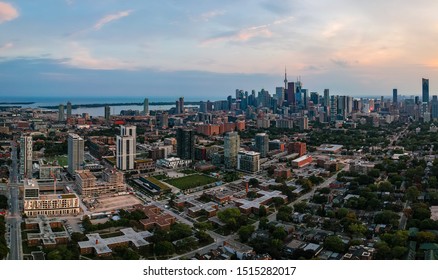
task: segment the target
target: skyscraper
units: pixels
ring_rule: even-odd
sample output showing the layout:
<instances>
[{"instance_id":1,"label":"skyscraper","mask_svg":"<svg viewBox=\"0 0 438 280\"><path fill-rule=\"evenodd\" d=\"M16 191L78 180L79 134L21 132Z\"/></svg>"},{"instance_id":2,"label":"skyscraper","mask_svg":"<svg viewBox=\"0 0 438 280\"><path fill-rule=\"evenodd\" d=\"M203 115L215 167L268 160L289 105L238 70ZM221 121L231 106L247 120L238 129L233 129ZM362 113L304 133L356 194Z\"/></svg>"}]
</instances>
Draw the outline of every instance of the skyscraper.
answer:
<instances>
[{"instance_id":1,"label":"skyscraper","mask_svg":"<svg viewBox=\"0 0 438 280\"><path fill-rule=\"evenodd\" d=\"M240 137L238 133L236 132L229 132L225 135L224 140L224 159L225 167L228 168L233 169L237 167L237 156L239 151L240 145Z\"/></svg>"},{"instance_id":2,"label":"skyscraper","mask_svg":"<svg viewBox=\"0 0 438 280\"><path fill-rule=\"evenodd\" d=\"M143 114L147 116L148 114L149 116L149 102L148 98L145 98L144 101L143 107L144 106Z\"/></svg>"},{"instance_id":3,"label":"skyscraper","mask_svg":"<svg viewBox=\"0 0 438 280\"><path fill-rule=\"evenodd\" d=\"M286 91L285 100L287 101L287 105L294 105L296 104L295 95L295 83L293 82L289 82Z\"/></svg>"},{"instance_id":4,"label":"skyscraper","mask_svg":"<svg viewBox=\"0 0 438 280\"><path fill-rule=\"evenodd\" d=\"M121 130L120 135L117 135L116 140L116 167L121 170L130 170L134 169L134 162L136 154L136 126L121 126L120 129Z\"/></svg>"},{"instance_id":5,"label":"skyscraper","mask_svg":"<svg viewBox=\"0 0 438 280\"><path fill-rule=\"evenodd\" d=\"M58 121L63 122L61 121L65 121L65 117L64 106L63 104L59 104L58 111L59 109L58 114Z\"/></svg>"},{"instance_id":6,"label":"skyscraper","mask_svg":"<svg viewBox=\"0 0 438 280\"><path fill-rule=\"evenodd\" d=\"M167 112L163 112L158 114L157 115L158 126L161 128L167 128L168 126L168 114Z\"/></svg>"},{"instance_id":7,"label":"skyscraper","mask_svg":"<svg viewBox=\"0 0 438 280\"><path fill-rule=\"evenodd\" d=\"M338 108L337 109L338 101L338 96L331 96L330 99L330 120L331 122L335 122L336 120Z\"/></svg>"},{"instance_id":8,"label":"skyscraper","mask_svg":"<svg viewBox=\"0 0 438 280\"><path fill-rule=\"evenodd\" d=\"M68 101L67 104L67 119L71 118L72 112L72 105L70 101Z\"/></svg>"},{"instance_id":9,"label":"skyscraper","mask_svg":"<svg viewBox=\"0 0 438 280\"><path fill-rule=\"evenodd\" d=\"M178 128L176 136L177 142L177 156L182 159L192 159L193 161L195 154L195 132L194 130Z\"/></svg>"},{"instance_id":10,"label":"skyscraper","mask_svg":"<svg viewBox=\"0 0 438 280\"><path fill-rule=\"evenodd\" d=\"M330 100L329 89L324 89L324 106L327 108L331 107L330 106Z\"/></svg>"},{"instance_id":11,"label":"skyscraper","mask_svg":"<svg viewBox=\"0 0 438 280\"><path fill-rule=\"evenodd\" d=\"M431 116L434 120L438 119L438 99L437 95L433 95L432 97L431 106Z\"/></svg>"},{"instance_id":12,"label":"skyscraper","mask_svg":"<svg viewBox=\"0 0 438 280\"><path fill-rule=\"evenodd\" d=\"M269 151L269 136L265 133L257 133L255 137L255 144L256 150L260 153L260 157L262 157L262 158L266 157Z\"/></svg>"},{"instance_id":13,"label":"skyscraper","mask_svg":"<svg viewBox=\"0 0 438 280\"><path fill-rule=\"evenodd\" d=\"M84 139L80 137L80 136L76 134L70 133L68 137L68 171L70 175L74 176L76 170L82 170L83 168L84 156Z\"/></svg>"},{"instance_id":14,"label":"skyscraper","mask_svg":"<svg viewBox=\"0 0 438 280\"><path fill-rule=\"evenodd\" d=\"M179 113L182 114L184 113L184 97L180 97L179 100Z\"/></svg>"},{"instance_id":15,"label":"skyscraper","mask_svg":"<svg viewBox=\"0 0 438 280\"><path fill-rule=\"evenodd\" d=\"M106 121L109 121L110 119L110 106L106 105L104 111L104 116Z\"/></svg>"},{"instance_id":16,"label":"skyscraper","mask_svg":"<svg viewBox=\"0 0 438 280\"><path fill-rule=\"evenodd\" d=\"M319 96L318 92L311 92L310 95L310 99L313 103L315 105L319 104Z\"/></svg>"},{"instance_id":17,"label":"skyscraper","mask_svg":"<svg viewBox=\"0 0 438 280\"><path fill-rule=\"evenodd\" d=\"M429 79L422 78L422 102L430 103L429 102Z\"/></svg>"},{"instance_id":18,"label":"skyscraper","mask_svg":"<svg viewBox=\"0 0 438 280\"><path fill-rule=\"evenodd\" d=\"M397 89L393 89L393 104L396 105L397 105L398 101L398 91Z\"/></svg>"},{"instance_id":19,"label":"skyscraper","mask_svg":"<svg viewBox=\"0 0 438 280\"><path fill-rule=\"evenodd\" d=\"M20 139L20 175L24 178L32 178L32 155L33 151L32 144L33 146L32 136L26 136L22 135Z\"/></svg>"}]
</instances>

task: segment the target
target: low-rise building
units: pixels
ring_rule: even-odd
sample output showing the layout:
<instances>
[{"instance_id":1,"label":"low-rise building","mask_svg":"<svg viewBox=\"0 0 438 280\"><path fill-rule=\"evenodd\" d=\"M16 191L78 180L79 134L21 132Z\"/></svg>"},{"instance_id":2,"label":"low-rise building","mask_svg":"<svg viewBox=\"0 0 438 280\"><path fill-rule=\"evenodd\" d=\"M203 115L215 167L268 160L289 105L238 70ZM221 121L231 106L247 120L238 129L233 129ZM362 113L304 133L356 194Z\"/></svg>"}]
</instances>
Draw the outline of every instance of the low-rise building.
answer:
<instances>
[{"instance_id":1,"label":"low-rise building","mask_svg":"<svg viewBox=\"0 0 438 280\"><path fill-rule=\"evenodd\" d=\"M321 146L317 148L317 152L318 151L322 153L324 153L335 154L341 152L341 151L343 147L342 145L330 144L322 144Z\"/></svg>"},{"instance_id":2,"label":"low-rise building","mask_svg":"<svg viewBox=\"0 0 438 280\"><path fill-rule=\"evenodd\" d=\"M49 218L44 215L39 215L35 218L29 218L25 219L25 228L30 229L39 230L39 233L27 233L27 242L28 246L37 246L42 245L46 248L52 248L59 244L64 244L68 243L69 239L68 233L64 230L54 232L51 228L64 229L63 224L61 220L57 218Z\"/></svg>"},{"instance_id":3,"label":"low-rise building","mask_svg":"<svg viewBox=\"0 0 438 280\"><path fill-rule=\"evenodd\" d=\"M30 179L25 181L24 186L24 214L30 217L35 217L39 215L55 216L72 215L76 215L80 213L79 199L77 195L73 193L65 194L53 194L41 195L39 191L39 186L35 179Z\"/></svg>"},{"instance_id":4,"label":"low-rise building","mask_svg":"<svg viewBox=\"0 0 438 280\"><path fill-rule=\"evenodd\" d=\"M247 214L254 213L258 213L258 211L261 205L267 205L271 202L273 198L277 197L281 198L285 202L287 202L287 196L283 195L282 195L280 191L262 191L264 190L256 192L258 196L257 198L253 200L243 199L239 199L235 200L235 202L241 212Z\"/></svg>"},{"instance_id":5,"label":"low-rise building","mask_svg":"<svg viewBox=\"0 0 438 280\"><path fill-rule=\"evenodd\" d=\"M307 155L300 157L292 161L292 167L299 168L300 168L309 164L312 162L312 156L308 155Z\"/></svg>"},{"instance_id":6,"label":"low-rise building","mask_svg":"<svg viewBox=\"0 0 438 280\"><path fill-rule=\"evenodd\" d=\"M176 218L169 214L162 211L159 207L152 205L142 206L144 205L135 205L133 209L139 210L144 212L147 218L139 221L145 231L146 230L157 228L161 230L170 230L171 226L176 222Z\"/></svg>"},{"instance_id":7,"label":"low-rise building","mask_svg":"<svg viewBox=\"0 0 438 280\"><path fill-rule=\"evenodd\" d=\"M88 234L86 235L88 239L87 241L82 241L78 243L80 249L80 253L84 255L90 254L94 254L101 257L104 256L110 256L114 248L125 246L130 246L136 249L146 246L150 244L146 239L154 235L148 231L136 232L131 228L126 228L119 231L124 235L104 239L98 233Z\"/></svg>"}]
</instances>

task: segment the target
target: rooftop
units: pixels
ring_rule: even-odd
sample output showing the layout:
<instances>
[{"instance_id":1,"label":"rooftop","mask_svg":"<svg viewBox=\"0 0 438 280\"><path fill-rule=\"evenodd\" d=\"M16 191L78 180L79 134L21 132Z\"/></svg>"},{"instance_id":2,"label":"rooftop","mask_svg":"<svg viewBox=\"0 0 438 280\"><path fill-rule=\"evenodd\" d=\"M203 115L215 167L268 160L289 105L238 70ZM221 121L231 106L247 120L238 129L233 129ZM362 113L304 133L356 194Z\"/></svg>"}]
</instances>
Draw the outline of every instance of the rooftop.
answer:
<instances>
[{"instance_id":1,"label":"rooftop","mask_svg":"<svg viewBox=\"0 0 438 280\"><path fill-rule=\"evenodd\" d=\"M127 228L119 230L125 235L103 239L98 233L88 234L86 235L89 240L80 242L78 242L79 247L82 249L91 247L95 249L96 254L100 255L102 254L111 253L113 249L110 249L110 246L119 244L124 243L130 243L138 248L150 244L144 239L152 236L153 234L148 231L136 232L131 228Z\"/></svg>"}]
</instances>

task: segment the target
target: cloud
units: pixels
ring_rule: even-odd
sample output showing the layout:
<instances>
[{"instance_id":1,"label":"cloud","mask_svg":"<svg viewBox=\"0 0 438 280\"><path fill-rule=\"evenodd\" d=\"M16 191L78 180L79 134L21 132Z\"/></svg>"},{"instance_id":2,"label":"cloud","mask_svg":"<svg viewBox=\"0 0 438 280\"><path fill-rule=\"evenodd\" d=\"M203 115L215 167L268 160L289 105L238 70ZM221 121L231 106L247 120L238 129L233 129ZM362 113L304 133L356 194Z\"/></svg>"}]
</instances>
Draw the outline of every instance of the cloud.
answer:
<instances>
[{"instance_id":1,"label":"cloud","mask_svg":"<svg viewBox=\"0 0 438 280\"><path fill-rule=\"evenodd\" d=\"M214 18L225 14L227 12L223 10L214 10L212 11L206 12L202 14L197 18L192 19L195 21L203 21L207 22Z\"/></svg>"},{"instance_id":2,"label":"cloud","mask_svg":"<svg viewBox=\"0 0 438 280\"><path fill-rule=\"evenodd\" d=\"M125 10L127 11L122 11L115 14L111 14L104 17L99 20L93 27L94 30L99 30L107 24L113 21L115 21L128 16L134 11L132 10Z\"/></svg>"},{"instance_id":3,"label":"cloud","mask_svg":"<svg viewBox=\"0 0 438 280\"><path fill-rule=\"evenodd\" d=\"M7 21L10 21L18 17L19 15L19 14L16 8L14 8L11 4L4 2L0 2L0 24Z\"/></svg>"},{"instance_id":4,"label":"cloud","mask_svg":"<svg viewBox=\"0 0 438 280\"><path fill-rule=\"evenodd\" d=\"M74 4L75 2L75 0L65 0L66 3L68 3L66 4L70 6Z\"/></svg>"},{"instance_id":5,"label":"cloud","mask_svg":"<svg viewBox=\"0 0 438 280\"><path fill-rule=\"evenodd\" d=\"M97 58L93 57L91 53L88 49L81 46L77 43L71 43L71 57L61 63L72 67L84 69L103 70L114 70L118 69L133 70L137 69L138 67L132 63L113 58Z\"/></svg>"},{"instance_id":6,"label":"cloud","mask_svg":"<svg viewBox=\"0 0 438 280\"><path fill-rule=\"evenodd\" d=\"M347 60L339 58L332 58L331 61L334 64L342 68L347 68L355 64L357 64L360 62L356 60L351 62Z\"/></svg>"},{"instance_id":7,"label":"cloud","mask_svg":"<svg viewBox=\"0 0 438 280\"><path fill-rule=\"evenodd\" d=\"M12 48L14 45L12 42L9 42L1 46L0 44L0 51L4 51Z\"/></svg>"},{"instance_id":8,"label":"cloud","mask_svg":"<svg viewBox=\"0 0 438 280\"><path fill-rule=\"evenodd\" d=\"M264 25L254 26L246 28L233 32L229 32L225 33L215 36L203 41L201 45L206 45L212 43L225 41L238 42L244 42L257 37L263 37L267 38L272 37L273 33L270 28L271 27L277 25L283 24L293 19L293 17L286 17L288 18L283 18Z\"/></svg>"}]
</instances>

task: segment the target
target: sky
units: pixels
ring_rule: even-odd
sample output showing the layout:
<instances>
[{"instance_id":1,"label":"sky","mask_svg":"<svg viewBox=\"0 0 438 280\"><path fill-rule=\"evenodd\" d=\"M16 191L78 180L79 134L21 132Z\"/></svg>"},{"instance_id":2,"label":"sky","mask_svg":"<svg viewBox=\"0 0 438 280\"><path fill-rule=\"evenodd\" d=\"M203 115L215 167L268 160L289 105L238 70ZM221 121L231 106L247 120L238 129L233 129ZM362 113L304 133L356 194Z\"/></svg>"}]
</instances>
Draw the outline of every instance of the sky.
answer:
<instances>
[{"instance_id":1,"label":"sky","mask_svg":"<svg viewBox=\"0 0 438 280\"><path fill-rule=\"evenodd\" d=\"M286 66L289 82L300 77L304 88L321 93L328 87L331 93L356 96L383 95L390 96L394 87L403 95L419 95L421 91L421 78L430 78L430 96L438 93L438 0L370 0L366 1L338 0L183 0L104 0L37 0L0 0L0 99L4 100L15 96L88 96L182 96L203 99L234 95L235 89L259 91L263 88L274 94L276 86L282 86Z\"/></svg>"}]
</instances>

